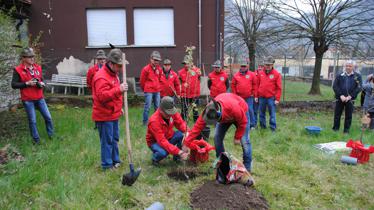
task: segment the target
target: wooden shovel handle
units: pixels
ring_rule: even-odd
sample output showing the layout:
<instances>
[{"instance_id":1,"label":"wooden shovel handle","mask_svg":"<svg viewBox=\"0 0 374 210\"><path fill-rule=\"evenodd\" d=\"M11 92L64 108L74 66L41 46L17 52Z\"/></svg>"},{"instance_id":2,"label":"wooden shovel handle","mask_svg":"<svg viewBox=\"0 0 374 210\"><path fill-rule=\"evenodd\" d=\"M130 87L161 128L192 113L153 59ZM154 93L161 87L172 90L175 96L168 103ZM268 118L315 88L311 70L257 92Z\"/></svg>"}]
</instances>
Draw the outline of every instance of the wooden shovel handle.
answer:
<instances>
[{"instance_id":1,"label":"wooden shovel handle","mask_svg":"<svg viewBox=\"0 0 374 210\"><path fill-rule=\"evenodd\" d=\"M128 159L130 164L132 164L132 150L130 136L129 120L128 113L128 108L127 91L125 91L123 101L124 99L124 107L125 123L126 139L128 154ZM123 63L122 67L123 73L122 71L123 78L123 82L126 82L126 57L125 53L122 53L122 59Z\"/></svg>"}]
</instances>

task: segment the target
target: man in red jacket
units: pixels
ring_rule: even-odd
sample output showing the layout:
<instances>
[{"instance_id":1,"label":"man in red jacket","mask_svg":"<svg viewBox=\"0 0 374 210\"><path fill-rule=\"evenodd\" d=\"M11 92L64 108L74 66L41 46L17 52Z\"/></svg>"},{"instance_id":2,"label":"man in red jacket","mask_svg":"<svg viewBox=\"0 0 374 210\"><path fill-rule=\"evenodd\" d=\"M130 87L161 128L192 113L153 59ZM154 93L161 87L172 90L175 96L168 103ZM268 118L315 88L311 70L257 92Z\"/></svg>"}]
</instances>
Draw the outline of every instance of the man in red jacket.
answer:
<instances>
[{"instance_id":1,"label":"man in red jacket","mask_svg":"<svg viewBox=\"0 0 374 210\"><path fill-rule=\"evenodd\" d=\"M121 50L117 49L112 49L108 55L108 60L101 69L100 71L95 74L92 84L93 105L92 118L96 123L99 132L101 147L101 165L103 169L119 168L121 162L120 160L118 147L119 135L119 119L122 114L122 108L123 100L122 93L128 90L128 86L125 82L121 84L118 75L122 68L123 63Z\"/></svg>"},{"instance_id":2,"label":"man in red jacket","mask_svg":"<svg viewBox=\"0 0 374 210\"><path fill-rule=\"evenodd\" d=\"M248 117L248 125L246 129L251 129L249 128L255 127L254 120L255 122L254 115L254 110L253 103L254 105L254 100L257 96L257 79L254 73L249 70L248 67L247 63L242 63L238 72L233 76L231 86L232 93L233 93L243 98L246 102L248 106L247 119Z\"/></svg>"},{"instance_id":3,"label":"man in red jacket","mask_svg":"<svg viewBox=\"0 0 374 210\"><path fill-rule=\"evenodd\" d=\"M210 96L211 98L215 98L218 95L226 92L229 86L229 82L227 73L221 68L221 62L220 60L216 60L212 66L213 70L208 76L208 87L210 91Z\"/></svg>"},{"instance_id":4,"label":"man in red jacket","mask_svg":"<svg viewBox=\"0 0 374 210\"><path fill-rule=\"evenodd\" d=\"M188 116L188 109L191 104L193 107L193 113L194 121L198 120L197 119L199 114L198 115L197 105L199 101L200 93L200 81L201 73L200 69L194 66L189 70L188 62L188 58L189 57L185 56L182 63L185 67L178 71L179 78L181 82L181 90L182 112L182 116L184 120L187 120Z\"/></svg>"},{"instance_id":5,"label":"man in red jacket","mask_svg":"<svg viewBox=\"0 0 374 210\"><path fill-rule=\"evenodd\" d=\"M171 65L171 60L167 59L166 58L163 62L163 74L161 74L160 83L161 90L160 91L161 98L165 96L178 97L180 96L180 83L177 73L172 70Z\"/></svg>"},{"instance_id":6,"label":"man in red jacket","mask_svg":"<svg viewBox=\"0 0 374 210\"><path fill-rule=\"evenodd\" d=\"M160 78L162 74L162 70L159 64L161 60L161 56L159 52L154 50L151 54L150 59L150 63L144 67L143 68L141 72L140 79L140 84L145 96L145 101L143 115L143 125L146 125L148 121L148 117L150 108L153 101L154 110L156 111L159 106L160 100Z\"/></svg>"},{"instance_id":7,"label":"man in red jacket","mask_svg":"<svg viewBox=\"0 0 374 210\"><path fill-rule=\"evenodd\" d=\"M203 112L199 117L197 121L192 129L187 136L184 143L187 147L191 147L191 142L197 138L206 125L216 125L215 132L214 140L216 151L216 157L219 157L220 154L225 151L223 142L226 133L230 126L234 124L236 128L234 139L234 144L238 145L241 144L243 151L243 162L247 170L251 172L252 152L252 148L248 131L248 129L246 129L248 120L247 119L246 113L248 110L247 104L242 98L237 95L230 93L222 93L215 98L208 104Z\"/></svg>"},{"instance_id":8,"label":"man in red jacket","mask_svg":"<svg viewBox=\"0 0 374 210\"><path fill-rule=\"evenodd\" d=\"M271 130L275 133L276 125L276 105L278 105L280 100L282 87L281 74L275 69L273 67L275 60L270 56L264 59L264 70L259 72L258 81L258 94L259 99L254 100L259 101L260 119L260 124L261 128L266 128L266 107L268 107L270 118L269 122Z\"/></svg>"},{"instance_id":9,"label":"man in red jacket","mask_svg":"<svg viewBox=\"0 0 374 210\"><path fill-rule=\"evenodd\" d=\"M100 68L104 65L106 58L106 56L104 50L98 50L96 55L95 59L97 63L89 69L86 76L87 86L92 92L92 81L94 76Z\"/></svg>"},{"instance_id":10,"label":"man in red jacket","mask_svg":"<svg viewBox=\"0 0 374 210\"><path fill-rule=\"evenodd\" d=\"M168 96L164 96L161 100L160 106L156 112L151 116L149 121L148 126L146 137L147 144L153 153L152 160L153 165L158 166L160 161L165 158L170 154L174 155L174 160L179 160L179 157L186 161L188 153L183 151L182 148L183 133L187 132L187 126L181 117L176 108L174 104L174 99ZM173 129L173 126L179 130L175 132Z\"/></svg>"},{"instance_id":11,"label":"man in red jacket","mask_svg":"<svg viewBox=\"0 0 374 210\"><path fill-rule=\"evenodd\" d=\"M40 144L40 138L37 127L36 122L36 117L35 108L37 108L40 112L45 121L48 136L52 138L54 131L51 115L46 104L43 93L43 89L45 86L42 75L42 70L40 66L34 63L35 54L32 48L24 48L21 54L21 64L14 69L11 85L13 89L20 89L22 104L23 102L28 119L30 132L33 139L33 144Z\"/></svg>"}]
</instances>

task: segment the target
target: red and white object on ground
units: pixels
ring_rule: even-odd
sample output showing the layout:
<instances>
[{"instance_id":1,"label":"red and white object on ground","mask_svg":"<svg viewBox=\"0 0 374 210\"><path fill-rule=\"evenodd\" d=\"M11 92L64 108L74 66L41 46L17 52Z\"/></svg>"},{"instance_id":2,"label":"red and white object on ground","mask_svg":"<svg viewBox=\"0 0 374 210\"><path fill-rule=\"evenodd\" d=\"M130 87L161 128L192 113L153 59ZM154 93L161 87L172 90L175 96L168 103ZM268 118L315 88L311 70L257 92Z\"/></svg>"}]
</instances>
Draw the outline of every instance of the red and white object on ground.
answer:
<instances>
[{"instance_id":1,"label":"red and white object on ground","mask_svg":"<svg viewBox=\"0 0 374 210\"><path fill-rule=\"evenodd\" d=\"M363 164L368 162L370 158L370 154L373 153L374 153L374 146L370 146L366 147L365 146L361 141L354 141L351 139L347 142L346 146L352 148L352 150L349 156L355 158L357 158L357 162Z\"/></svg>"},{"instance_id":2,"label":"red and white object on ground","mask_svg":"<svg viewBox=\"0 0 374 210\"><path fill-rule=\"evenodd\" d=\"M190 155L190 161L194 163L202 163L208 161L209 157L209 153L211 150L215 150L215 147L211 146L209 143L202 139L200 140L193 140L190 145L191 152Z\"/></svg>"}]
</instances>

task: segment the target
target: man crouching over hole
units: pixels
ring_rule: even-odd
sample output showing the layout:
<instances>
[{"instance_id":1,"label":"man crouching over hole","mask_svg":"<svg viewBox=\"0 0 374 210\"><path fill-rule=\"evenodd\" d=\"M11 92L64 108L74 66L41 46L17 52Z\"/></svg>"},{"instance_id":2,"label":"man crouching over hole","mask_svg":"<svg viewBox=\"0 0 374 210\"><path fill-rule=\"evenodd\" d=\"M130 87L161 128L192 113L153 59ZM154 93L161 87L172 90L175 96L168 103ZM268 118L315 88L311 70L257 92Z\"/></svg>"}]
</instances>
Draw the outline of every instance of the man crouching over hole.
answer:
<instances>
[{"instance_id":1,"label":"man crouching over hole","mask_svg":"<svg viewBox=\"0 0 374 210\"><path fill-rule=\"evenodd\" d=\"M186 123L178 112L175 106L173 98L166 96L161 99L160 107L157 110L151 117L148 124L146 138L147 144L153 153L152 158L152 164L158 167L160 161L168 156L168 154L172 154L175 161L183 160L187 160L188 154L187 149L182 151L182 145L183 135L188 129ZM174 131L172 127L176 127L179 131Z\"/></svg>"}]
</instances>

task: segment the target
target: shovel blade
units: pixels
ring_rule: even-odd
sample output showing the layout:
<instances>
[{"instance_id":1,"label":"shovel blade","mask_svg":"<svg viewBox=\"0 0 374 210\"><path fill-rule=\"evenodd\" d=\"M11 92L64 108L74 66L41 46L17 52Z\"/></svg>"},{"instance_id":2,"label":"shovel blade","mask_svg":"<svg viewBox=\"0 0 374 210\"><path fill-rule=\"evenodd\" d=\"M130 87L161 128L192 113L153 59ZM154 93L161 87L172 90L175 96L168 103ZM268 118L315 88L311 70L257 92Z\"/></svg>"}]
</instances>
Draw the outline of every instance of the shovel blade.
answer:
<instances>
[{"instance_id":1,"label":"shovel blade","mask_svg":"<svg viewBox=\"0 0 374 210\"><path fill-rule=\"evenodd\" d=\"M141 172L141 169L140 168L134 171L132 171L129 173L124 174L122 178L122 183L123 185L132 186L134 184Z\"/></svg>"}]
</instances>

